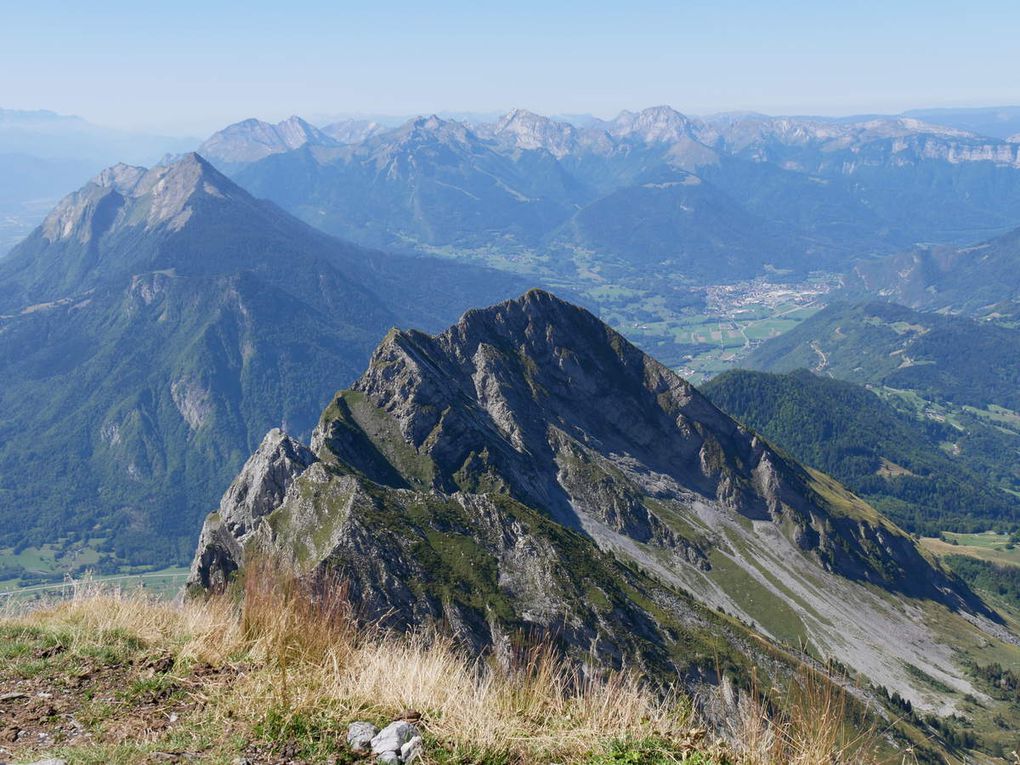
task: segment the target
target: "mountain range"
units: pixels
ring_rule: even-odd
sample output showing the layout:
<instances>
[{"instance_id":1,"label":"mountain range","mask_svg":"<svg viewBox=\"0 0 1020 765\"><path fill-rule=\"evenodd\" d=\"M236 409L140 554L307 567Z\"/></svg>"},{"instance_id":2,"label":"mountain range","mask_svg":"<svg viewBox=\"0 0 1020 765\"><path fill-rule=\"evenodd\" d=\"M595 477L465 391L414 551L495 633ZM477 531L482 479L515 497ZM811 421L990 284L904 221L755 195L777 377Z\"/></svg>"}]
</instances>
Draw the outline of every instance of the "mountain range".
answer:
<instances>
[{"instance_id":1,"label":"mountain range","mask_svg":"<svg viewBox=\"0 0 1020 765\"><path fill-rule=\"evenodd\" d=\"M853 714L880 725L885 740L936 761L973 744L989 755L1004 752L1020 715L1005 693L1020 652L1013 611L998 612L917 544L914 534L1015 528L1020 514L1020 331L1016 327L1020 143L910 116L833 119L742 114L695 118L659 106L607 120L560 121L522 110L471 123L431 116L392 126L361 119L316 126L296 116L275 124L246 119L212 136L200 149L150 166L116 163L62 199L0 266L0 577L22 577L22 553L55 555L68 571L131 572L192 561L190 592L231 590L250 564L264 558L319 586L342 579L359 616L383 629L449 631L460 645L505 663L525 646L544 643L574 660L680 679L696 698L754 692L758 676L782 686L806 668L847 689ZM901 300L799 304L796 327L741 333L751 370L724 374L699 390L585 309L532 285L537 282L598 308L613 302L612 323L635 334L670 311L695 313L720 281L835 278L840 296ZM64 184L87 167L20 154L0 160ZM7 122L90 132L70 117L0 113L0 140ZM685 343L664 320L670 365ZM756 310L738 296L729 303L731 321ZM51 192L15 182L15 194Z\"/></svg>"},{"instance_id":2,"label":"mountain range","mask_svg":"<svg viewBox=\"0 0 1020 765\"><path fill-rule=\"evenodd\" d=\"M554 272L578 275L577 252L591 252L609 268L637 269L650 262L670 264L697 279L741 278L777 268L802 273L816 269L842 270L860 253L892 253L921 241L969 243L1020 225L1020 145L907 117L867 118L855 121L739 115L692 119L668 107L656 107L580 127L517 109L495 122L469 125L436 117L416 118L392 130L375 126L371 134L347 145L307 125L296 142L275 141L271 154L265 136L300 121L295 118L276 126L249 120L217 133L199 148L253 193L270 198L316 227L365 244L410 250L447 251L464 256L483 250L518 256L536 248L550 252L542 266Z\"/></svg>"},{"instance_id":3,"label":"mountain range","mask_svg":"<svg viewBox=\"0 0 1020 765\"><path fill-rule=\"evenodd\" d=\"M511 277L439 261L385 255L333 239L246 193L196 154L151 169L117 164L63 200L37 229L0 264L0 372L4 379L0 425L0 547L51 544L63 549L100 548L100 571L128 562L147 565L171 563L187 557L200 519L268 427L281 424L296 433L308 433L335 387L354 378L381 333L398 322L428 327L445 323L485 292L497 297L520 288Z\"/></svg>"}]
</instances>

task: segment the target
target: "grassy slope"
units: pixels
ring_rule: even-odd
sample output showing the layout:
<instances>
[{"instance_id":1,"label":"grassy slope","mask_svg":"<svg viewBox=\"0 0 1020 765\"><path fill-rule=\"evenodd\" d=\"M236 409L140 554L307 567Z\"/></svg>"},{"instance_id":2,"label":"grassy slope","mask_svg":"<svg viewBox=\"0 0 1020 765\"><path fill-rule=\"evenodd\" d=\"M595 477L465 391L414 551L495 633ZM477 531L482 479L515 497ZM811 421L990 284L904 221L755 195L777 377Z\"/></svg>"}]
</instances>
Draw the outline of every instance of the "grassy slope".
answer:
<instances>
[{"instance_id":1,"label":"grassy slope","mask_svg":"<svg viewBox=\"0 0 1020 765\"><path fill-rule=\"evenodd\" d=\"M901 411L860 385L811 374L804 369L781 375L739 370L718 376L701 388L714 403L802 462L833 475L903 527L913 532L930 533L947 529L963 530L1015 523L1020 516L1020 502L1012 495L986 484L981 475L982 464L969 460L967 454L953 456L941 447L953 435L951 426L922 421Z\"/></svg>"},{"instance_id":2,"label":"grassy slope","mask_svg":"<svg viewBox=\"0 0 1020 765\"><path fill-rule=\"evenodd\" d=\"M174 605L102 590L80 590L73 599L45 609L0 619L0 685L15 696L5 701L0 756L28 760L48 753L78 763L141 763L158 756L224 764L243 756L255 761L349 763L355 759L343 744L347 722L364 718L382 725L410 708L420 711L430 763L583 763L591 765L659 763L772 765L881 761L870 754L879 739L846 729L848 698L807 675L792 696L790 715L769 717L748 698L733 719L734 746L710 742L692 715L690 702L676 693L653 694L628 672L579 675L541 648L521 653L510 670L471 661L443 638L399 638L355 626L348 604L340 598L316 602L294 584L261 571L247 574L240 602L227 597Z\"/></svg>"},{"instance_id":3,"label":"grassy slope","mask_svg":"<svg viewBox=\"0 0 1020 765\"><path fill-rule=\"evenodd\" d=\"M1015 493L1020 486L1020 474L1016 469L1020 432L1017 419L1020 334L1014 328L952 316L922 313L888 303L871 303L859 305L832 304L784 335L759 346L745 361L749 368L772 372L786 372L803 369L868 386L896 408L920 419L928 430L937 429L944 431L942 448L990 484Z\"/></svg>"},{"instance_id":4,"label":"grassy slope","mask_svg":"<svg viewBox=\"0 0 1020 765\"><path fill-rule=\"evenodd\" d=\"M921 540L924 548L939 556L962 555L995 563L1020 566L1020 549L1010 542L1010 535L989 532L977 534L962 534L947 532L943 535L947 541L939 538L925 538Z\"/></svg>"}]
</instances>

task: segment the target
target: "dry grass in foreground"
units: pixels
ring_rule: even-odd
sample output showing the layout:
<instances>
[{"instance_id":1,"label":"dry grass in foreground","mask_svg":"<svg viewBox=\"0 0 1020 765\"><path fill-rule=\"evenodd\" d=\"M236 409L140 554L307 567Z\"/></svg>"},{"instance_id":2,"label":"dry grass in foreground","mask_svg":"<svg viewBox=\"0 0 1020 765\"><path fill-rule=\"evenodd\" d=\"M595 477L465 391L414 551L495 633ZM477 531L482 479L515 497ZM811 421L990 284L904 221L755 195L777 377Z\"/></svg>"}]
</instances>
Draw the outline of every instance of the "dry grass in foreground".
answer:
<instances>
[{"instance_id":1,"label":"dry grass in foreground","mask_svg":"<svg viewBox=\"0 0 1020 765\"><path fill-rule=\"evenodd\" d=\"M54 753L76 763L211 762L344 763L354 760L343 744L347 723L360 718L384 724L409 708L422 712L429 761L436 763L541 763L737 765L810 765L869 762L867 741L847 735L837 697L820 687L807 689L802 707L775 721L747 702L734 726L740 750L707 744L685 697L653 693L628 671L582 676L546 650L529 651L511 671L468 659L443 637L420 635L402 637L358 626L340 588L326 588L317 594L264 568L246 575L242 596L168 603L82 584L69 600L0 620L0 694L23 694L0 704L0 760Z\"/></svg>"}]
</instances>

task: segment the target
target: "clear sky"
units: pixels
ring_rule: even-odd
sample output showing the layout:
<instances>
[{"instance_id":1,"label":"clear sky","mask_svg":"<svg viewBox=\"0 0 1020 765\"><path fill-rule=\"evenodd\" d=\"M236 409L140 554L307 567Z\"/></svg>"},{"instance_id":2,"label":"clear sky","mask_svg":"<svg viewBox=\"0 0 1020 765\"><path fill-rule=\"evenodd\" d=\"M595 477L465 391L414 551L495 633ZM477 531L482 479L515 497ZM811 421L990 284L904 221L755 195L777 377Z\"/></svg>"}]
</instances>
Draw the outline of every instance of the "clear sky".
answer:
<instances>
[{"instance_id":1,"label":"clear sky","mask_svg":"<svg viewBox=\"0 0 1020 765\"><path fill-rule=\"evenodd\" d=\"M100 124L200 134L240 118L362 113L399 115L443 111L501 111L517 105L545 113L591 113L606 117L621 110L665 103L691 113L748 109L774 113L844 114L935 106L1020 104L1020 2L1016 0L841 0L674 0L555 0L449 1L427 0L220 2L213 0L0 0L0 108L43 108L80 115Z\"/></svg>"}]
</instances>

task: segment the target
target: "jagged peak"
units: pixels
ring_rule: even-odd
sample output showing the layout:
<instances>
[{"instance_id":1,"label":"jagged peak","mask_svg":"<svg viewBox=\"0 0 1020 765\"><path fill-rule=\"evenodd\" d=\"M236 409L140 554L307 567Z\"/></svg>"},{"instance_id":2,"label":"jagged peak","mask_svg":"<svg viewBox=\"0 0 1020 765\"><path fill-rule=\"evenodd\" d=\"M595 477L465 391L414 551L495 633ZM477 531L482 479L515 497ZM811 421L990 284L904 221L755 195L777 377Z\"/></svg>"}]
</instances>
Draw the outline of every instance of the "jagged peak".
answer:
<instances>
[{"instance_id":1,"label":"jagged peak","mask_svg":"<svg viewBox=\"0 0 1020 765\"><path fill-rule=\"evenodd\" d=\"M294 114L276 124L277 126L290 125L297 125L314 130L318 130L313 125L298 115Z\"/></svg>"},{"instance_id":2,"label":"jagged peak","mask_svg":"<svg viewBox=\"0 0 1020 765\"><path fill-rule=\"evenodd\" d=\"M510 138L517 147L525 149L545 149L557 156L562 156L568 153L578 131L570 124L556 121L548 117L520 108L515 108L502 117L491 129L494 136Z\"/></svg>"},{"instance_id":3,"label":"jagged peak","mask_svg":"<svg viewBox=\"0 0 1020 765\"><path fill-rule=\"evenodd\" d=\"M232 124L213 134L199 147L199 151L219 161L230 162L253 162L270 155L300 148L310 143L318 145L337 145L334 140L316 127L297 115L293 115L275 124L251 118Z\"/></svg>"},{"instance_id":4,"label":"jagged peak","mask_svg":"<svg viewBox=\"0 0 1020 765\"><path fill-rule=\"evenodd\" d=\"M591 312L542 289L534 288L520 296L490 306L467 310L456 323L435 336L418 330L392 329L376 350L374 357L380 360L393 357L395 353L419 366L437 358L465 361L472 359L481 346L513 348L528 355L545 356L549 353L557 354L559 348L570 348L593 357L608 359L613 357L639 368L649 365L660 366ZM677 377L678 383L687 384Z\"/></svg>"},{"instance_id":5,"label":"jagged peak","mask_svg":"<svg viewBox=\"0 0 1020 765\"><path fill-rule=\"evenodd\" d=\"M242 128L268 127L272 124L257 118L251 117L231 124L224 128L221 132L225 132L233 129Z\"/></svg>"},{"instance_id":6,"label":"jagged peak","mask_svg":"<svg viewBox=\"0 0 1020 765\"><path fill-rule=\"evenodd\" d=\"M200 189L221 195L238 188L196 152L189 152L166 164L154 166L141 177L132 191L132 196L141 196L149 194L159 197L171 195L178 197L178 202L184 196L189 197Z\"/></svg>"},{"instance_id":7,"label":"jagged peak","mask_svg":"<svg viewBox=\"0 0 1020 765\"><path fill-rule=\"evenodd\" d=\"M531 316L551 321L566 314L578 317L586 317L597 322L601 322L587 310L560 298L554 294L540 288L533 288L516 298L512 298L490 306L470 309L463 314L456 325L447 330L447 334L456 330L463 334L468 333L478 327L500 322L509 315L526 313Z\"/></svg>"},{"instance_id":8,"label":"jagged peak","mask_svg":"<svg viewBox=\"0 0 1020 765\"><path fill-rule=\"evenodd\" d=\"M515 107L508 112L498 121L497 125L508 125L515 122L520 122L550 124L566 124L557 122L548 117L520 107Z\"/></svg>"},{"instance_id":9,"label":"jagged peak","mask_svg":"<svg viewBox=\"0 0 1020 765\"><path fill-rule=\"evenodd\" d=\"M550 322L569 317L608 327L588 311L540 288L533 288L518 297L509 299L489 306L470 309L464 313L456 323L437 335L432 335L416 329L391 328L377 349L377 354L386 348L395 346L404 350L419 349L436 342L446 346L457 345L469 338L479 340L481 335L487 334L491 328L499 326L506 327L508 318L527 315L542 322Z\"/></svg>"},{"instance_id":10,"label":"jagged peak","mask_svg":"<svg viewBox=\"0 0 1020 765\"><path fill-rule=\"evenodd\" d=\"M313 141L317 143L330 143L331 139L319 129L299 116L293 115L274 126L275 131L282 141L290 148L299 148L309 141Z\"/></svg>"},{"instance_id":11,"label":"jagged peak","mask_svg":"<svg viewBox=\"0 0 1020 765\"><path fill-rule=\"evenodd\" d=\"M351 118L333 122L324 126L320 130L325 135L341 144L351 144L360 142L387 132L391 129L378 122L372 120Z\"/></svg>"},{"instance_id":12,"label":"jagged peak","mask_svg":"<svg viewBox=\"0 0 1020 765\"><path fill-rule=\"evenodd\" d=\"M433 131L438 130L452 122L445 120L433 113L429 115L420 115L412 119L410 123L413 128Z\"/></svg>"}]
</instances>

